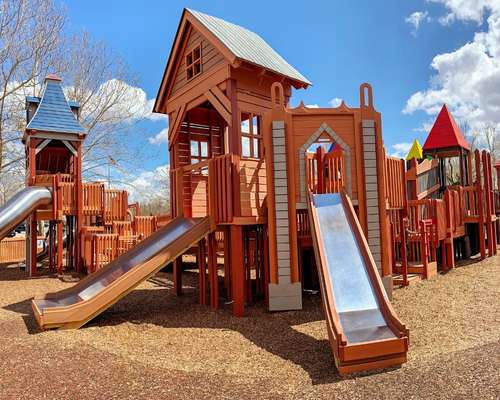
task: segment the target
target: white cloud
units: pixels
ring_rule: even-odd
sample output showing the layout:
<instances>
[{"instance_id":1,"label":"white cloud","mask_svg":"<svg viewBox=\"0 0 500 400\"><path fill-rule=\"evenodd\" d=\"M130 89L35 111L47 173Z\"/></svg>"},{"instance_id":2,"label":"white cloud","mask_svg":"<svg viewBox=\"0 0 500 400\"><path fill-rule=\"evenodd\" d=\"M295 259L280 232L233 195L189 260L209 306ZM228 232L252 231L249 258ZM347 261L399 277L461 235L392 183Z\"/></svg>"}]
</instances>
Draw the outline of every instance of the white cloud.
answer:
<instances>
[{"instance_id":1,"label":"white cloud","mask_svg":"<svg viewBox=\"0 0 500 400\"><path fill-rule=\"evenodd\" d=\"M398 143L391 146L392 152L391 151L391 156L401 158L406 158L406 156L411 148L412 144L413 143L402 142L404 143Z\"/></svg>"},{"instance_id":2,"label":"white cloud","mask_svg":"<svg viewBox=\"0 0 500 400\"><path fill-rule=\"evenodd\" d=\"M335 97L328 102L330 106L335 108L340 106L341 102L342 104L342 99L340 98Z\"/></svg>"},{"instance_id":3,"label":"white cloud","mask_svg":"<svg viewBox=\"0 0 500 400\"><path fill-rule=\"evenodd\" d=\"M443 4L447 9L453 20L473 21L481 22L485 15L489 14L485 31L479 31L474 34L473 40L454 51L436 55L430 65L435 72L428 88L414 93L408 100L403 112L409 114L421 109L429 115L435 115L440 109L443 103L446 103L459 123L467 121L473 129L481 126L485 123L492 123L500 126L500 93L498 89L500 85L500 1L487 1L431 0Z\"/></svg>"},{"instance_id":4,"label":"white cloud","mask_svg":"<svg viewBox=\"0 0 500 400\"><path fill-rule=\"evenodd\" d=\"M497 0L426 0L429 2L442 4L446 8L447 13L439 18L439 22L444 25L448 25L457 20L478 22L478 25L482 23L485 15L489 12L493 13L500 12L500 2Z\"/></svg>"},{"instance_id":5,"label":"white cloud","mask_svg":"<svg viewBox=\"0 0 500 400\"><path fill-rule=\"evenodd\" d=\"M418 30L423 22L430 22L430 19L431 20L427 11L416 11L411 14L407 17L405 18L405 22L411 25L412 29L411 34L415 37L418 31Z\"/></svg>"},{"instance_id":6,"label":"white cloud","mask_svg":"<svg viewBox=\"0 0 500 400\"><path fill-rule=\"evenodd\" d=\"M169 187L169 165L167 164L155 168L152 170L145 170L141 171L135 175L128 177L126 185L118 185L119 188L127 190L129 194L130 201L134 202L136 201L145 203L157 198L161 198L168 199Z\"/></svg>"},{"instance_id":7,"label":"white cloud","mask_svg":"<svg viewBox=\"0 0 500 400\"><path fill-rule=\"evenodd\" d=\"M163 129L160 132L154 136L148 138L149 143L154 145L158 145L169 142L168 141L168 131L169 133L168 127Z\"/></svg>"}]
</instances>

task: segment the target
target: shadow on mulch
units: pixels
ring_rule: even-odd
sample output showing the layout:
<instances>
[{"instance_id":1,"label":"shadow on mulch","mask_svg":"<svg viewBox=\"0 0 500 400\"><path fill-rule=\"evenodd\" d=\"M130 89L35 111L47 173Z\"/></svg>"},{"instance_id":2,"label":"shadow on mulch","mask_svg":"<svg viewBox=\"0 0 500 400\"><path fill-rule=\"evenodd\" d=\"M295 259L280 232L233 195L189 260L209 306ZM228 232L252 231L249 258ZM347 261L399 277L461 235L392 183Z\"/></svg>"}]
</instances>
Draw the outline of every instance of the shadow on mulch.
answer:
<instances>
[{"instance_id":1,"label":"shadow on mulch","mask_svg":"<svg viewBox=\"0 0 500 400\"><path fill-rule=\"evenodd\" d=\"M313 385L332 383L345 379L337 373L329 341L322 339L318 340L293 328L302 324L324 320L320 295L304 295L303 310L277 313L269 313L261 302L246 306L246 315L243 319L232 316L231 304L220 301L220 310L212 311L208 307L197 304L198 295L197 286L198 278L197 273L183 272L183 295L177 298L173 293L173 286L169 276L155 277L149 280L157 289L136 289L83 327L82 329L118 325L123 323L142 324L150 324L166 328L200 328L236 331L262 349L274 355L290 361L299 366L310 376ZM36 334L41 332L33 316L30 299L3 307L7 310L21 314L29 334ZM372 375L380 371L368 373Z\"/></svg>"}]
</instances>

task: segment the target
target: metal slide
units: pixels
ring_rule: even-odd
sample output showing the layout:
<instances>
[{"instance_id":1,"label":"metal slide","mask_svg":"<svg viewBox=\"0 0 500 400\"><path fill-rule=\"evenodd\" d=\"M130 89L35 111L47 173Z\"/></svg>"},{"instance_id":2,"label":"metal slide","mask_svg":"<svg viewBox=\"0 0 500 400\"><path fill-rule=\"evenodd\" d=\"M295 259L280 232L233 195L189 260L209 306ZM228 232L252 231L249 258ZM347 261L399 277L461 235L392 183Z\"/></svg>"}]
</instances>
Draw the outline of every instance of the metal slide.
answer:
<instances>
[{"instance_id":1,"label":"metal slide","mask_svg":"<svg viewBox=\"0 0 500 400\"><path fill-rule=\"evenodd\" d=\"M56 293L50 293L40 298L32 299L32 306L35 317L39 325L43 329L60 328L67 329L77 329L112 305L131 291L139 284L157 272L200 240L212 230L209 218L193 219L178 217L130 250L119 257L98 271L86 277L74 286Z\"/></svg>"},{"instance_id":2,"label":"metal slide","mask_svg":"<svg viewBox=\"0 0 500 400\"><path fill-rule=\"evenodd\" d=\"M0 208L0 240L2 239L18 225L26 219L33 211L42 206L50 204L52 201L52 195L50 190L44 187L31 186L23 189L17 193L2 206Z\"/></svg>"},{"instance_id":3,"label":"metal slide","mask_svg":"<svg viewBox=\"0 0 500 400\"><path fill-rule=\"evenodd\" d=\"M348 197L344 193L340 194L326 194L310 195L309 211L316 261L321 283L321 289L330 340L337 367L341 374L399 365L405 362L408 345L408 331L398 319L388 300L381 280L353 208Z\"/></svg>"}]
</instances>

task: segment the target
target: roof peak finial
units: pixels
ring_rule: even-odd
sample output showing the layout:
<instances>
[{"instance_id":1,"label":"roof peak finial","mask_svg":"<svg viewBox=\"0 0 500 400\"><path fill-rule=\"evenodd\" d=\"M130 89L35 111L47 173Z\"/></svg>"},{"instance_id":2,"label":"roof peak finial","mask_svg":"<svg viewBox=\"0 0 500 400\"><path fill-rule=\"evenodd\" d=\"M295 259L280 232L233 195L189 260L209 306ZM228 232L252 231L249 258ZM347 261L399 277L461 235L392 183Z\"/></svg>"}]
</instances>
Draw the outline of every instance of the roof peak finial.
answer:
<instances>
[{"instance_id":1,"label":"roof peak finial","mask_svg":"<svg viewBox=\"0 0 500 400\"><path fill-rule=\"evenodd\" d=\"M50 80L56 81L60 81L61 83L62 79L60 77L55 74L51 73L49 74L45 77L45 81Z\"/></svg>"}]
</instances>

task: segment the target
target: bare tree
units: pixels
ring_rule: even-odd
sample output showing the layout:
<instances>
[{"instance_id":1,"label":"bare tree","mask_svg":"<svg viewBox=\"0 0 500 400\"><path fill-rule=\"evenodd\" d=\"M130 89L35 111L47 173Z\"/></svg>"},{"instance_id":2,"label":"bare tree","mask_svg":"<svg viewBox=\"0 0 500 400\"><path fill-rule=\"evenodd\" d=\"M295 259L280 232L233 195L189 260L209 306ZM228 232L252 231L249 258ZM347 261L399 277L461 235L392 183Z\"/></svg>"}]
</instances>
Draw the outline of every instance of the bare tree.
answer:
<instances>
[{"instance_id":1,"label":"bare tree","mask_svg":"<svg viewBox=\"0 0 500 400\"><path fill-rule=\"evenodd\" d=\"M24 179L24 175L19 165L24 159L24 152L20 140L23 129L23 119L24 99L25 95L35 95L39 89L40 82L48 71L57 73L61 71L61 52L62 34L66 18L64 11L61 7L56 6L52 0L0 0L0 163L0 175L5 196L17 189Z\"/></svg>"},{"instance_id":2,"label":"bare tree","mask_svg":"<svg viewBox=\"0 0 500 400\"><path fill-rule=\"evenodd\" d=\"M482 132L481 137L484 143L484 147L490 152L492 159L493 163L500 159L500 130L497 124L491 123L485 123L482 128Z\"/></svg>"},{"instance_id":3,"label":"bare tree","mask_svg":"<svg viewBox=\"0 0 500 400\"><path fill-rule=\"evenodd\" d=\"M142 94L137 87L137 78L130 73L122 59L111 51L102 43L92 41L85 31L83 34L72 37L69 43L65 68L65 81L67 97L80 103L81 109L81 122L87 130L87 136L84 148L84 175L90 179L109 179L109 169L116 169L122 172L137 165L138 153L131 157L128 136L133 130L137 134L135 122L145 116L147 112L145 100L137 97ZM116 181L119 174L113 174L113 181Z\"/></svg>"},{"instance_id":4,"label":"bare tree","mask_svg":"<svg viewBox=\"0 0 500 400\"><path fill-rule=\"evenodd\" d=\"M84 174L87 179L105 179L109 176L117 177L126 176L129 170L135 170L143 154L131 156L128 135L133 131L137 134L136 122L151 113L152 104L148 103L144 92L137 87L137 78L130 73L122 59L111 51L102 43L93 41L86 32L68 36L65 31L66 14L64 9L58 6L51 0L0 0L0 103L0 178L2 182L0 190L0 203L9 197L23 185L25 173L24 148L21 139L26 125L24 108L26 95L39 96L45 76L50 72L62 76L67 99L79 101L81 108L81 122L88 132L84 150Z\"/></svg>"}]
</instances>

